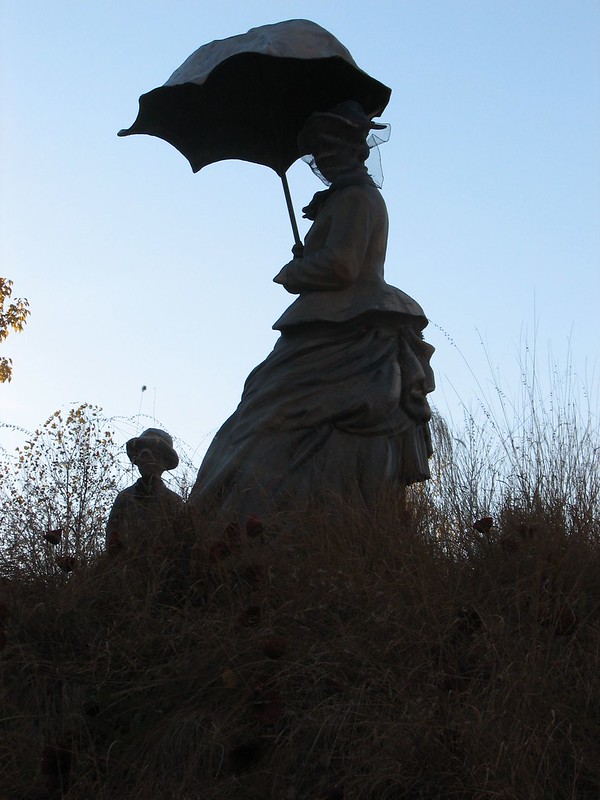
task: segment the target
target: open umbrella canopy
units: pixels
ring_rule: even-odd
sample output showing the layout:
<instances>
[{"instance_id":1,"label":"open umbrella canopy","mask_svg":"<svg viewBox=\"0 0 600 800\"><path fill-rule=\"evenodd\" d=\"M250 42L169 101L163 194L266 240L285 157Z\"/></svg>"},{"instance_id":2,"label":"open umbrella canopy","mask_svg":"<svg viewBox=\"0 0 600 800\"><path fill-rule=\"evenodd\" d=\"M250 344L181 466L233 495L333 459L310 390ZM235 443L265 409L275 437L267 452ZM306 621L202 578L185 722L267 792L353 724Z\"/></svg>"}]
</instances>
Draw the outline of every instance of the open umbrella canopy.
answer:
<instances>
[{"instance_id":1,"label":"open umbrella canopy","mask_svg":"<svg viewBox=\"0 0 600 800\"><path fill-rule=\"evenodd\" d=\"M189 161L194 172L211 163L226 159L240 159L269 166L282 177L291 164L298 158L297 135L308 116L315 111L323 111L345 100L356 100L370 117L380 115L389 101L391 90L359 69L346 48L328 31L308 20L289 20L255 28L244 34L212 42L199 48L178 68L164 85L140 96L138 117L130 128L119 132L120 136L143 133L163 138L179 150Z\"/></svg>"}]
</instances>

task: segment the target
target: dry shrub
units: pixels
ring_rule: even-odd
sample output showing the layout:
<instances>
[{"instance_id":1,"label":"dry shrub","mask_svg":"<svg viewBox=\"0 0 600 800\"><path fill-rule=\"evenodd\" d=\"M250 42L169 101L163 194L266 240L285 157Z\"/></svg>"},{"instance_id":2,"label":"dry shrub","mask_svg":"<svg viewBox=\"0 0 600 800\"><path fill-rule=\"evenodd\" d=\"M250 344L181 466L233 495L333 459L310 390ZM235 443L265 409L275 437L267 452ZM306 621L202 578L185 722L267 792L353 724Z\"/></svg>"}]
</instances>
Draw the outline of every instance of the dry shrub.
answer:
<instances>
[{"instance_id":1,"label":"dry shrub","mask_svg":"<svg viewBox=\"0 0 600 800\"><path fill-rule=\"evenodd\" d=\"M103 544L106 519L122 480L124 471L117 458L117 450L111 421L104 417L101 408L85 403L63 410L56 410L11 456L0 448L0 575L13 576L20 573L26 581L28 576L53 574L57 567L66 572L99 552Z\"/></svg>"}]
</instances>

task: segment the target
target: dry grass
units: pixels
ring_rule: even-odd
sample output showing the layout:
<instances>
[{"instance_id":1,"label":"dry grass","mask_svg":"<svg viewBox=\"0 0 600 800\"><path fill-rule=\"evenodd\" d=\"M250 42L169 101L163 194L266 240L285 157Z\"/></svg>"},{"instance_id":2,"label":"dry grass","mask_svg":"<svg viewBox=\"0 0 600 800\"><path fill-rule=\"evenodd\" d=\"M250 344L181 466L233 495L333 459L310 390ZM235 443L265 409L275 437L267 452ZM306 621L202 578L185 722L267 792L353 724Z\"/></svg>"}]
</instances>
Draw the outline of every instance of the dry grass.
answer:
<instances>
[{"instance_id":1,"label":"dry grass","mask_svg":"<svg viewBox=\"0 0 600 800\"><path fill-rule=\"evenodd\" d=\"M229 549L213 546L224 539L222 522L208 521L189 546L163 541L131 561L101 558L72 574L5 582L1 588L6 641L0 661L2 674L0 765L4 797L139 798L227 800L449 798L571 798L595 800L600 794L599 724L600 704L600 562L598 518L589 519L574 532L554 509L528 516L507 505L488 534L455 530L454 547L427 532L431 501L418 491L403 504L388 497L371 520L341 504L295 519L271 519L259 536L228 534Z\"/></svg>"},{"instance_id":2,"label":"dry grass","mask_svg":"<svg viewBox=\"0 0 600 800\"><path fill-rule=\"evenodd\" d=\"M95 555L68 575L57 568L23 568L0 579L0 799L209 800L596 800L600 795L600 483L597 427L568 402L529 393L512 425L487 413L482 424L467 414L465 430L456 437L437 419L433 481L408 491L405 498L384 497L372 515L339 501L304 514L275 516L240 532L213 518L182 525L173 538L150 541L129 557Z\"/></svg>"}]
</instances>

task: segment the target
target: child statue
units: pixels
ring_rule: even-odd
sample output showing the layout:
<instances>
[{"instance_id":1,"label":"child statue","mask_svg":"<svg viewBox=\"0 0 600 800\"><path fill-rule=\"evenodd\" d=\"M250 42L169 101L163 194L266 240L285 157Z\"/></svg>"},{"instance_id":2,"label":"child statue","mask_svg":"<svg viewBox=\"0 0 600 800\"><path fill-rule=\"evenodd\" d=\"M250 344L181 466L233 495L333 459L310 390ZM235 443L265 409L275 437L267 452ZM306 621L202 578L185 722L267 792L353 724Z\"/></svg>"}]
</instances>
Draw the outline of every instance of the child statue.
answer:
<instances>
[{"instance_id":1,"label":"child statue","mask_svg":"<svg viewBox=\"0 0 600 800\"><path fill-rule=\"evenodd\" d=\"M138 437L130 439L126 444L126 450L131 462L137 466L141 476L136 483L120 492L114 502L106 527L106 547L109 553L128 551L147 546L152 538L172 529L175 522L183 507L183 501L181 497L166 486L161 478L163 471L175 469L180 461L173 447L172 437L165 431L150 427Z\"/></svg>"}]
</instances>

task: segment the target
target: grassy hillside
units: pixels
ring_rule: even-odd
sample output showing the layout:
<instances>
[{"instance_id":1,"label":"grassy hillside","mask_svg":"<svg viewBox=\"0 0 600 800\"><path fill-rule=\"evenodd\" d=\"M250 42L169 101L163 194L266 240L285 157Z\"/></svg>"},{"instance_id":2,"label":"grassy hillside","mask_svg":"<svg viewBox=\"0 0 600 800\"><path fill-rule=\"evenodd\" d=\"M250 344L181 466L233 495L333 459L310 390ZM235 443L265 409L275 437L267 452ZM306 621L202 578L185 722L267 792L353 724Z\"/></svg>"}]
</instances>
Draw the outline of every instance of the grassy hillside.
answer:
<instances>
[{"instance_id":1,"label":"grassy hillside","mask_svg":"<svg viewBox=\"0 0 600 800\"><path fill-rule=\"evenodd\" d=\"M149 537L135 553L102 554L94 524L69 557L67 543L49 544L36 517L38 494L26 491L35 475L22 485L18 515L4 517L0 566L0 800L56 798L122 800L598 800L600 787L600 448L594 419L552 395L545 407L533 396L511 427L488 414L480 426L471 416L459 436L435 419L434 479L400 497L383 497L373 514L335 498L326 508L250 522L240 531L226 519L185 520L174 534ZM86 452L97 453L95 433ZM3 508L10 513L12 499L6 495Z\"/></svg>"},{"instance_id":2,"label":"grassy hillside","mask_svg":"<svg viewBox=\"0 0 600 800\"><path fill-rule=\"evenodd\" d=\"M189 547L164 539L133 559L100 557L69 574L3 580L1 610L3 626L0 764L2 798L64 797L193 799L370 798L573 798L595 800L600 794L600 525L584 510L544 507L528 512L507 504L494 518L443 537L431 533L431 518L439 530L440 518L427 494L417 489L404 504L387 498L373 518L336 505L311 516L272 520L239 533L216 520L208 521Z\"/></svg>"}]
</instances>

